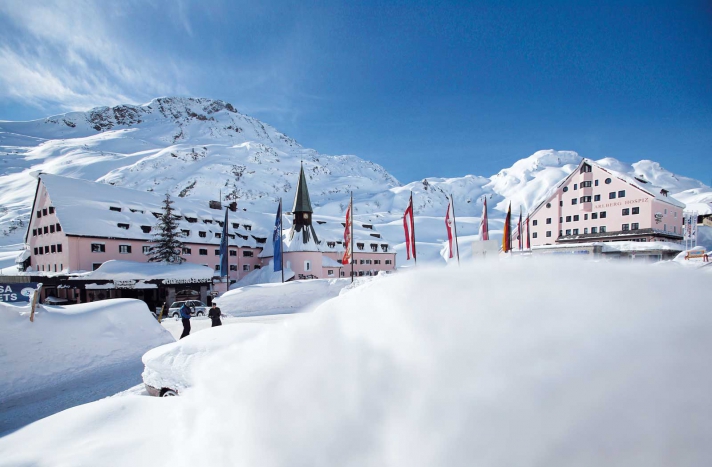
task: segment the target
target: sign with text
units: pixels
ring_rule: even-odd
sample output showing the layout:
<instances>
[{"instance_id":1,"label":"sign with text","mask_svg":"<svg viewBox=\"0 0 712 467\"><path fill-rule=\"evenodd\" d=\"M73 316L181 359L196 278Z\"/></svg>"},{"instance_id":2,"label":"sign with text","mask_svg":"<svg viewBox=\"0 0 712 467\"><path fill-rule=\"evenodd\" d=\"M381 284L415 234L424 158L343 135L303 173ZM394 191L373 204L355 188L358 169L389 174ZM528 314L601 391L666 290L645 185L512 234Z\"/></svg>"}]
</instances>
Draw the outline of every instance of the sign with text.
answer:
<instances>
[{"instance_id":1,"label":"sign with text","mask_svg":"<svg viewBox=\"0 0 712 467\"><path fill-rule=\"evenodd\" d=\"M0 284L0 302L9 303L13 303L30 302L33 294L37 289L40 284L36 283L23 283L19 284Z\"/></svg>"}]
</instances>

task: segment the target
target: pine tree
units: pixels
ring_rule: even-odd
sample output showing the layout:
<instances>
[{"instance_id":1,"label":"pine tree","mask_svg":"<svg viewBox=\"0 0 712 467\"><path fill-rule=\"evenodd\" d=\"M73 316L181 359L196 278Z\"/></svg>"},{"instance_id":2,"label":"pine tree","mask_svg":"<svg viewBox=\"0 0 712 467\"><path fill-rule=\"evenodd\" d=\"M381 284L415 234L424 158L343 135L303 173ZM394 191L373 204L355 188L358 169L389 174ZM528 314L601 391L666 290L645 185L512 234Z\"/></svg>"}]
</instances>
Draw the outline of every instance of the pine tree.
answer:
<instances>
[{"instance_id":1,"label":"pine tree","mask_svg":"<svg viewBox=\"0 0 712 467\"><path fill-rule=\"evenodd\" d=\"M181 235L178 230L178 226L177 221L179 217L173 213L173 202L168 192L164 198L163 213L159 219L157 226L158 231L154 236L153 242L156 244L150 248L149 253L151 255L148 262L164 262L174 264L180 264L186 260L180 256L184 245L180 240Z\"/></svg>"}]
</instances>

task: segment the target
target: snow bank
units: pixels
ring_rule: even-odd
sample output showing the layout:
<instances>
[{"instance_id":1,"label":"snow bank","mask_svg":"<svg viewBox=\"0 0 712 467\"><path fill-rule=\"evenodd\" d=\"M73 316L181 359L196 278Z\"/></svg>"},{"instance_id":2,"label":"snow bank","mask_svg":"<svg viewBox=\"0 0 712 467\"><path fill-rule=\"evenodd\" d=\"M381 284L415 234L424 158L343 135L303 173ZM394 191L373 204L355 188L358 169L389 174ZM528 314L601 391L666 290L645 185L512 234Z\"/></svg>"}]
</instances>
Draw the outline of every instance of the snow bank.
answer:
<instances>
[{"instance_id":1,"label":"snow bank","mask_svg":"<svg viewBox=\"0 0 712 467\"><path fill-rule=\"evenodd\" d=\"M216 298L216 302L224 314L239 315L250 315L288 313L297 312L309 306L317 304L321 301L337 296L342 289L350 283L350 279L317 279L313 280L301 280L282 283L272 283L252 285L231 290Z\"/></svg>"},{"instance_id":2,"label":"snow bank","mask_svg":"<svg viewBox=\"0 0 712 467\"><path fill-rule=\"evenodd\" d=\"M50 393L53 387L64 387L73 380L86 379L89 375L109 369L114 373L120 373L124 365L135 365L148 349L173 341L169 333L162 328L152 316L143 302L131 299L115 299L86 304L63 306L38 306L34 322L29 322L29 306L17 306L0 304L0 366L2 373L0 380L0 406L7 404L14 406L19 404L18 400L33 399L29 394L39 392ZM84 388L72 388L80 392Z\"/></svg>"},{"instance_id":3,"label":"snow bank","mask_svg":"<svg viewBox=\"0 0 712 467\"><path fill-rule=\"evenodd\" d=\"M273 260L270 260L270 262L261 268L252 271L236 283L230 286L230 289L235 289L251 285L271 283L282 283L282 271L274 271ZM286 281L294 277L294 272L285 263L284 268L284 280Z\"/></svg>"},{"instance_id":4,"label":"snow bank","mask_svg":"<svg viewBox=\"0 0 712 467\"><path fill-rule=\"evenodd\" d=\"M0 440L0 465L33 464L100 465L254 465L465 466L476 465L499 466L705 466L712 453L712 403L709 395L712 316L698 301L699 292L708 289L709 279L692 271L610 263L569 264L537 262L499 262L466 268L424 269L379 278L325 303L313 313L301 315L284 326L272 327L256 338L228 346L194 368L195 386L171 401L133 397L99 402L58 414ZM171 436L158 445L149 434L159 428L170 429Z\"/></svg>"}]
</instances>

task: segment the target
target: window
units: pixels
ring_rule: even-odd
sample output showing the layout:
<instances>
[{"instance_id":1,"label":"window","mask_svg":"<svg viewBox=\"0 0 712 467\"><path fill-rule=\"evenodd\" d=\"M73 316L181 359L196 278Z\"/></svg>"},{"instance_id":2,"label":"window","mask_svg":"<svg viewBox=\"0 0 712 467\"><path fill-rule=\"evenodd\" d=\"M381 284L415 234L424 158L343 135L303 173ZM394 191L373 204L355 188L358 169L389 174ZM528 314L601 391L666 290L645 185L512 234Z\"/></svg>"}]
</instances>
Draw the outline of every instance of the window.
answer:
<instances>
[{"instance_id":1,"label":"window","mask_svg":"<svg viewBox=\"0 0 712 467\"><path fill-rule=\"evenodd\" d=\"M551 208L551 203L550 202L546 204L547 209L548 208Z\"/></svg>"},{"instance_id":2,"label":"window","mask_svg":"<svg viewBox=\"0 0 712 467\"><path fill-rule=\"evenodd\" d=\"M626 196L626 194L625 190L622 190L618 191L618 197L621 198L622 198Z\"/></svg>"},{"instance_id":3,"label":"window","mask_svg":"<svg viewBox=\"0 0 712 467\"><path fill-rule=\"evenodd\" d=\"M538 220L533 220L532 223L533 226L536 226L538 222L536 221Z\"/></svg>"},{"instance_id":4,"label":"window","mask_svg":"<svg viewBox=\"0 0 712 467\"><path fill-rule=\"evenodd\" d=\"M567 237L569 235L571 235L571 231L572 233L571 229L567 229L566 232Z\"/></svg>"},{"instance_id":5,"label":"window","mask_svg":"<svg viewBox=\"0 0 712 467\"><path fill-rule=\"evenodd\" d=\"M612 180L610 179L612 178L608 178L606 179L605 180L605 184L610 184Z\"/></svg>"},{"instance_id":6,"label":"window","mask_svg":"<svg viewBox=\"0 0 712 467\"><path fill-rule=\"evenodd\" d=\"M589 230L588 228L584 228L584 232L582 233L586 234L590 233L587 231Z\"/></svg>"},{"instance_id":7,"label":"window","mask_svg":"<svg viewBox=\"0 0 712 467\"><path fill-rule=\"evenodd\" d=\"M44 234L48 234L48 226L44 226L43 228L43 232Z\"/></svg>"},{"instance_id":8,"label":"window","mask_svg":"<svg viewBox=\"0 0 712 467\"><path fill-rule=\"evenodd\" d=\"M62 252L62 245L61 243L56 245L57 252L60 253Z\"/></svg>"},{"instance_id":9,"label":"window","mask_svg":"<svg viewBox=\"0 0 712 467\"><path fill-rule=\"evenodd\" d=\"M537 238L537 232L533 232L532 234L532 238Z\"/></svg>"},{"instance_id":10,"label":"window","mask_svg":"<svg viewBox=\"0 0 712 467\"><path fill-rule=\"evenodd\" d=\"M665 223L664 226L664 231L667 231L667 227ZM46 251L46 246L45 249Z\"/></svg>"},{"instance_id":11,"label":"window","mask_svg":"<svg viewBox=\"0 0 712 467\"><path fill-rule=\"evenodd\" d=\"M42 216L42 214L41 210L38 210L36 213L36 217L39 218L43 217Z\"/></svg>"},{"instance_id":12,"label":"window","mask_svg":"<svg viewBox=\"0 0 712 467\"><path fill-rule=\"evenodd\" d=\"M119 245L119 253L126 254L131 253L131 246L129 245Z\"/></svg>"},{"instance_id":13,"label":"window","mask_svg":"<svg viewBox=\"0 0 712 467\"><path fill-rule=\"evenodd\" d=\"M45 254L49 254L49 246L44 246L44 252Z\"/></svg>"},{"instance_id":14,"label":"window","mask_svg":"<svg viewBox=\"0 0 712 467\"><path fill-rule=\"evenodd\" d=\"M573 221L576 222L580 220L580 216L578 215L574 215L573 217Z\"/></svg>"},{"instance_id":15,"label":"window","mask_svg":"<svg viewBox=\"0 0 712 467\"><path fill-rule=\"evenodd\" d=\"M559 223L563 223L563 219L565 218L561 217L560 216L560 220Z\"/></svg>"},{"instance_id":16,"label":"window","mask_svg":"<svg viewBox=\"0 0 712 467\"><path fill-rule=\"evenodd\" d=\"M93 263L92 266L92 270L96 270L104 263Z\"/></svg>"},{"instance_id":17,"label":"window","mask_svg":"<svg viewBox=\"0 0 712 467\"><path fill-rule=\"evenodd\" d=\"M590 181L583 181L585 182L581 182L581 188L588 188L592 186L592 182Z\"/></svg>"},{"instance_id":18,"label":"window","mask_svg":"<svg viewBox=\"0 0 712 467\"><path fill-rule=\"evenodd\" d=\"M220 251L219 249L215 249L214 252L215 256L219 256L220 255Z\"/></svg>"},{"instance_id":19,"label":"window","mask_svg":"<svg viewBox=\"0 0 712 467\"><path fill-rule=\"evenodd\" d=\"M360 262L360 264L365 264L365 260L361 259Z\"/></svg>"},{"instance_id":20,"label":"window","mask_svg":"<svg viewBox=\"0 0 712 467\"><path fill-rule=\"evenodd\" d=\"M364 262L367 264L372 264L372 260L368 259Z\"/></svg>"},{"instance_id":21,"label":"window","mask_svg":"<svg viewBox=\"0 0 712 467\"><path fill-rule=\"evenodd\" d=\"M591 201L591 196L583 196L580 198L580 202L583 203L590 203Z\"/></svg>"},{"instance_id":22,"label":"window","mask_svg":"<svg viewBox=\"0 0 712 467\"><path fill-rule=\"evenodd\" d=\"M185 255L191 255L191 248L185 247L183 247L182 252Z\"/></svg>"},{"instance_id":23,"label":"window","mask_svg":"<svg viewBox=\"0 0 712 467\"><path fill-rule=\"evenodd\" d=\"M631 226L631 230L638 230L639 228L639 223L632 223Z\"/></svg>"},{"instance_id":24,"label":"window","mask_svg":"<svg viewBox=\"0 0 712 467\"><path fill-rule=\"evenodd\" d=\"M208 250L203 248L202 248L200 249L199 250L199 255L206 256L208 254Z\"/></svg>"},{"instance_id":25,"label":"window","mask_svg":"<svg viewBox=\"0 0 712 467\"><path fill-rule=\"evenodd\" d=\"M120 207L110 206L109 208L111 211L120 212L122 211L122 208Z\"/></svg>"},{"instance_id":26,"label":"window","mask_svg":"<svg viewBox=\"0 0 712 467\"><path fill-rule=\"evenodd\" d=\"M190 230L181 230L182 235L186 237L190 236Z\"/></svg>"},{"instance_id":27,"label":"window","mask_svg":"<svg viewBox=\"0 0 712 467\"><path fill-rule=\"evenodd\" d=\"M578 201L576 198L574 198L570 201L572 201L571 203L572 205L576 205Z\"/></svg>"},{"instance_id":28,"label":"window","mask_svg":"<svg viewBox=\"0 0 712 467\"><path fill-rule=\"evenodd\" d=\"M591 219L594 220L598 219L598 213L594 213L596 212L592 213L591 214Z\"/></svg>"},{"instance_id":29,"label":"window","mask_svg":"<svg viewBox=\"0 0 712 467\"><path fill-rule=\"evenodd\" d=\"M245 225L243 226L245 230L250 231L251 231L251 225Z\"/></svg>"},{"instance_id":30,"label":"window","mask_svg":"<svg viewBox=\"0 0 712 467\"><path fill-rule=\"evenodd\" d=\"M622 224L622 229L623 231L627 231L631 229L630 228L629 224Z\"/></svg>"},{"instance_id":31,"label":"window","mask_svg":"<svg viewBox=\"0 0 712 467\"><path fill-rule=\"evenodd\" d=\"M237 250L230 250L229 252L229 256L234 257L238 256L237 255Z\"/></svg>"},{"instance_id":32,"label":"window","mask_svg":"<svg viewBox=\"0 0 712 467\"><path fill-rule=\"evenodd\" d=\"M122 229L127 230L129 229L130 225L125 223L118 223L117 226Z\"/></svg>"},{"instance_id":33,"label":"window","mask_svg":"<svg viewBox=\"0 0 712 467\"><path fill-rule=\"evenodd\" d=\"M667 210L665 207L664 212L664 214L667 215Z\"/></svg>"},{"instance_id":34,"label":"window","mask_svg":"<svg viewBox=\"0 0 712 467\"><path fill-rule=\"evenodd\" d=\"M581 173L590 173L592 170L592 168L590 164L584 163L581 168Z\"/></svg>"},{"instance_id":35,"label":"window","mask_svg":"<svg viewBox=\"0 0 712 467\"><path fill-rule=\"evenodd\" d=\"M247 250L243 250L243 257L253 257L253 251Z\"/></svg>"},{"instance_id":36,"label":"window","mask_svg":"<svg viewBox=\"0 0 712 467\"><path fill-rule=\"evenodd\" d=\"M56 230L57 232L61 232L62 230L61 226L58 222L56 225Z\"/></svg>"},{"instance_id":37,"label":"window","mask_svg":"<svg viewBox=\"0 0 712 467\"><path fill-rule=\"evenodd\" d=\"M142 251L144 255L150 254L151 250L151 247L146 245L145 244L142 248Z\"/></svg>"},{"instance_id":38,"label":"window","mask_svg":"<svg viewBox=\"0 0 712 467\"><path fill-rule=\"evenodd\" d=\"M216 236L214 237L220 239L222 236L222 234L220 233L215 233L214 235Z\"/></svg>"},{"instance_id":39,"label":"window","mask_svg":"<svg viewBox=\"0 0 712 467\"><path fill-rule=\"evenodd\" d=\"M547 218L546 220L546 224L550 224L552 223L552 219L551 218Z\"/></svg>"},{"instance_id":40,"label":"window","mask_svg":"<svg viewBox=\"0 0 712 467\"><path fill-rule=\"evenodd\" d=\"M42 214L43 216L47 216L48 212L47 213L47 208L43 208L42 210Z\"/></svg>"},{"instance_id":41,"label":"window","mask_svg":"<svg viewBox=\"0 0 712 467\"><path fill-rule=\"evenodd\" d=\"M579 229L573 229L573 235L578 235L579 233Z\"/></svg>"},{"instance_id":42,"label":"window","mask_svg":"<svg viewBox=\"0 0 712 467\"><path fill-rule=\"evenodd\" d=\"M197 223L198 219L197 218L189 217L186 216L185 218L188 223ZM133 213L133 210L132 211Z\"/></svg>"},{"instance_id":43,"label":"window","mask_svg":"<svg viewBox=\"0 0 712 467\"><path fill-rule=\"evenodd\" d=\"M595 180L595 186L599 186L599 180Z\"/></svg>"},{"instance_id":44,"label":"window","mask_svg":"<svg viewBox=\"0 0 712 467\"><path fill-rule=\"evenodd\" d=\"M389 265L392 264L392 260L387 259L386 261L385 259L385 264Z\"/></svg>"},{"instance_id":45,"label":"window","mask_svg":"<svg viewBox=\"0 0 712 467\"><path fill-rule=\"evenodd\" d=\"M207 233L204 231L199 231L199 237L204 238L208 237L207 236Z\"/></svg>"},{"instance_id":46,"label":"window","mask_svg":"<svg viewBox=\"0 0 712 467\"><path fill-rule=\"evenodd\" d=\"M566 222L571 222L571 218L572 220L571 216L566 216Z\"/></svg>"},{"instance_id":47,"label":"window","mask_svg":"<svg viewBox=\"0 0 712 467\"><path fill-rule=\"evenodd\" d=\"M238 270L237 265L232 264L230 265L229 266L230 271L236 271Z\"/></svg>"},{"instance_id":48,"label":"window","mask_svg":"<svg viewBox=\"0 0 712 467\"><path fill-rule=\"evenodd\" d=\"M594 201L596 202L601 200L601 196L599 193L598 195L594 195Z\"/></svg>"},{"instance_id":49,"label":"window","mask_svg":"<svg viewBox=\"0 0 712 467\"><path fill-rule=\"evenodd\" d=\"M233 230L234 229L238 229L240 224L238 223L232 223Z\"/></svg>"},{"instance_id":50,"label":"window","mask_svg":"<svg viewBox=\"0 0 712 467\"><path fill-rule=\"evenodd\" d=\"M550 237L552 236L552 232L550 231L546 231L546 237Z\"/></svg>"},{"instance_id":51,"label":"window","mask_svg":"<svg viewBox=\"0 0 712 467\"><path fill-rule=\"evenodd\" d=\"M220 266L218 263L216 266L215 264L214 270L216 271L220 271Z\"/></svg>"},{"instance_id":52,"label":"window","mask_svg":"<svg viewBox=\"0 0 712 467\"><path fill-rule=\"evenodd\" d=\"M327 270L328 277L329 276L334 276L334 271L331 269Z\"/></svg>"},{"instance_id":53,"label":"window","mask_svg":"<svg viewBox=\"0 0 712 467\"><path fill-rule=\"evenodd\" d=\"M307 271L311 271L311 262L309 261L304 261L304 270Z\"/></svg>"},{"instance_id":54,"label":"window","mask_svg":"<svg viewBox=\"0 0 712 467\"><path fill-rule=\"evenodd\" d=\"M640 213L640 208L638 207L633 207L632 210L632 214L635 215Z\"/></svg>"},{"instance_id":55,"label":"window","mask_svg":"<svg viewBox=\"0 0 712 467\"><path fill-rule=\"evenodd\" d=\"M616 199L616 192L610 192L609 195L609 199Z\"/></svg>"},{"instance_id":56,"label":"window","mask_svg":"<svg viewBox=\"0 0 712 467\"><path fill-rule=\"evenodd\" d=\"M52 206L50 206L49 209L49 214L54 214L55 210L56 209Z\"/></svg>"},{"instance_id":57,"label":"window","mask_svg":"<svg viewBox=\"0 0 712 467\"><path fill-rule=\"evenodd\" d=\"M51 245L51 250L50 248L51 253L56 253L56 245Z\"/></svg>"},{"instance_id":58,"label":"window","mask_svg":"<svg viewBox=\"0 0 712 467\"><path fill-rule=\"evenodd\" d=\"M574 184L573 186L575 191L576 190L578 189L578 184Z\"/></svg>"},{"instance_id":59,"label":"window","mask_svg":"<svg viewBox=\"0 0 712 467\"><path fill-rule=\"evenodd\" d=\"M55 231L55 225L50 225L49 227L49 231L50 233L54 233Z\"/></svg>"},{"instance_id":60,"label":"window","mask_svg":"<svg viewBox=\"0 0 712 467\"><path fill-rule=\"evenodd\" d=\"M142 225L141 228L144 234L145 233L150 233L152 229L151 226Z\"/></svg>"},{"instance_id":61,"label":"window","mask_svg":"<svg viewBox=\"0 0 712 467\"><path fill-rule=\"evenodd\" d=\"M600 226L599 228L599 232L601 233L605 233L606 231L606 227L604 226Z\"/></svg>"},{"instance_id":62,"label":"window","mask_svg":"<svg viewBox=\"0 0 712 467\"><path fill-rule=\"evenodd\" d=\"M43 247L40 246L39 248L35 247L36 252L35 254L43 255L44 250Z\"/></svg>"},{"instance_id":63,"label":"window","mask_svg":"<svg viewBox=\"0 0 712 467\"><path fill-rule=\"evenodd\" d=\"M673 227L673 232L676 233L677 233L676 226Z\"/></svg>"},{"instance_id":64,"label":"window","mask_svg":"<svg viewBox=\"0 0 712 467\"><path fill-rule=\"evenodd\" d=\"M381 260L373 260L373 264L381 264Z\"/></svg>"},{"instance_id":65,"label":"window","mask_svg":"<svg viewBox=\"0 0 712 467\"><path fill-rule=\"evenodd\" d=\"M563 236L563 230L559 230L559 237Z\"/></svg>"},{"instance_id":66,"label":"window","mask_svg":"<svg viewBox=\"0 0 712 467\"><path fill-rule=\"evenodd\" d=\"M599 217L602 219L607 217L606 211L602 211L601 213L600 211Z\"/></svg>"},{"instance_id":67,"label":"window","mask_svg":"<svg viewBox=\"0 0 712 467\"><path fill-rule=\"evenodd\" d=\"M33 229L32 234L33 236L37 236L37 229Z\"/></svg>"},{"instance_id":68,"label":"window","mask_svg":"<svg viewBox=\"0 0 712 467\"><path fill-rule=\"evenodd\" d=\"M568 191L568 187L566 186L564 186L562 191L565 192L567 192Z\"/></svg>"},{"instance_id":69,"label":"window","mask_svg":"<svg viewBox=\"0 0 712 467\"><path fill-rule=\"evenodd\" d=\"M104 244L94 243L92 244L91 245L91 252L105 252L105 246Z\"/></svg>"},{"instance_id":70,"label":"window","mask_svg":"<svg viewBox=\"0 0 712 467\"><path fill-rule=\"evenodd\" d=\"M629 215L630 213L630 209L628 208L623 208L622 211L622 215L625 216Z\"/></svg>"},{"instance_id":71,"label":"window","mask_svg":"<svg viewBox=\"0 0 712 467\"><path fill-rule=\"evenodd\" d=\"M584 220L588 220L588 214L584 214Z\"/></svg>"},{"instance_id":72,"label":"window","mask_svg":"<svg viewBox=\"0 0 712 467\"><path fill-rule=\"evenodd\" d=\"M563 207L563 201L562 199L559 203L560 207Z\"/></svg>"},{"instance_id":73,"label":"window","mask_svg":"<svg viewBox=\"0 0 712 467\"><path fill-rule=\"evenodd\" d=\"M364 243L357 243L357 245L356 245L359 250L363 250L364 248Z\"/></svg>"},{"instance_id":74,"label":"window","mask_svg":"<svg viewBox=\"0 0 712 467\"><path fill-rule=\"evenodd\" d=\"M596 234L598 229L597 227L592 227L591 229L591 233L594 234Z\"/></svg>"}]
</instances>

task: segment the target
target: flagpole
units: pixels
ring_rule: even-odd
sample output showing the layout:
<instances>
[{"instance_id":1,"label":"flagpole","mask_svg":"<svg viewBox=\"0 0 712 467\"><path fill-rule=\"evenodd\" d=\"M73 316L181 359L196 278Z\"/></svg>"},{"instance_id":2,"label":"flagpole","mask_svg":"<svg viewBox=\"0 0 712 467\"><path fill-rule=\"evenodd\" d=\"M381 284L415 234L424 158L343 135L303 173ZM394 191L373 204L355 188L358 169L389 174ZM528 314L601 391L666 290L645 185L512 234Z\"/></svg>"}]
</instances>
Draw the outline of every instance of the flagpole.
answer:
<instances>
[{"instance_id":1,"label":"flagpole","mask_svg":"<svg viewBox=\"0 0 712 467\"><path fill-rule=\"evenodd\" d=\"M415 231L414 212L414 208L412 208L411 216L412 216L413 222L411 226L413 242L413 248L414 266L417 266L417 253L416 242ZM410 199L410 203L411 207L413 206L412 200L413 194L412 196L412 191L411 189Z\"/></svg>"},{"instance_id":2,"label":"flagpole","mask_svg":"<svg viewBox=\"0 0 712 467\"><path fill-rule=\"evenodd\" d=\"M354 271L355 251L353 247L354 246L353 225L353 191L350 194L350 206L349 210L350 218L350 238L349 247L351 251L350 257L351 267L351 281L353 284L354 278Z\"/></svg>"},{"instance_id":3,"label":"flagpole","mask_svg":"<svg viewBox=\"0 0 712 467\"><path fill-rule=\"evenodd\" d=\"M282 199L280 196L279 203L279 209L280 217L279 221L280 225L279 242L280 251L281 273L281 280L284 284L284 254L282 246L282 226L283 222L282 209Z\"/></svg>"},{"instance_id":4,"label":"flagpole","mask_svg":"<svg viewBox=\"0 0 712 467\"><path fill-rule=\"evenodd\" d=\"M450 196L450 201L452 205L453 213L453 220L455 235L455 240L457 251L458 266L460 266L459 247L457 236L456 216L455 213L454 200L452 194Z\"/></svg>"}]
</instances>

